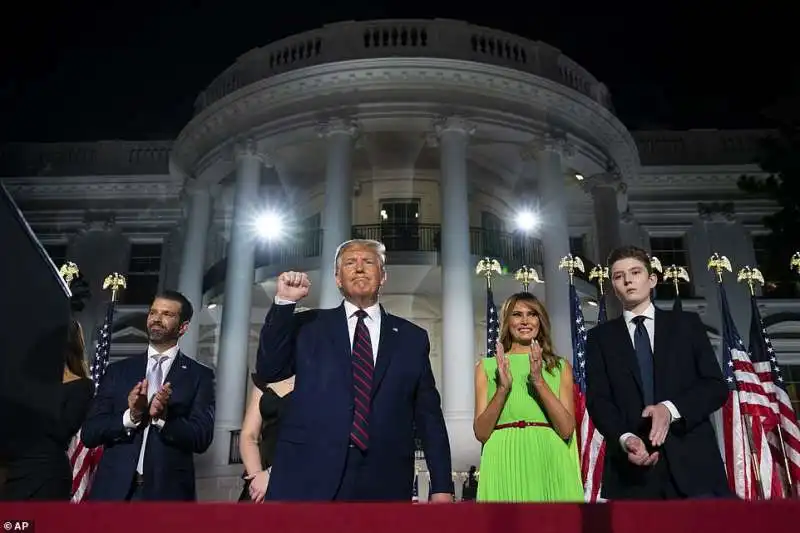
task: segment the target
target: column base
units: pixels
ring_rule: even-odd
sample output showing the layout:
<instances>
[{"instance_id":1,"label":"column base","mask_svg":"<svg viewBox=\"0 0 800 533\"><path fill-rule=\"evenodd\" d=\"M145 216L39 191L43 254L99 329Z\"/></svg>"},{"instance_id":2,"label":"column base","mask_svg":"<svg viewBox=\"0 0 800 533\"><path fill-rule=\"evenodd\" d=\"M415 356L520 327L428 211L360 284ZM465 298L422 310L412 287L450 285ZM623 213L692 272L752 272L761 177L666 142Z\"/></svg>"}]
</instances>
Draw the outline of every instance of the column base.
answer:
<instances>
[{"instance_id":1,"label":"column base","mask_svg":"<svg viewBox=\"0 0 800 533\"><path fill-rule=\"evenodd\" d=\"M455 472L467 472L472 465L479 466L481 450L481 445L474 435L473 427L474 417L473 411L450 411L445 414L445 420L448 432L451 449L452 461L452 470Z\"/></svg>"}]
</instances>

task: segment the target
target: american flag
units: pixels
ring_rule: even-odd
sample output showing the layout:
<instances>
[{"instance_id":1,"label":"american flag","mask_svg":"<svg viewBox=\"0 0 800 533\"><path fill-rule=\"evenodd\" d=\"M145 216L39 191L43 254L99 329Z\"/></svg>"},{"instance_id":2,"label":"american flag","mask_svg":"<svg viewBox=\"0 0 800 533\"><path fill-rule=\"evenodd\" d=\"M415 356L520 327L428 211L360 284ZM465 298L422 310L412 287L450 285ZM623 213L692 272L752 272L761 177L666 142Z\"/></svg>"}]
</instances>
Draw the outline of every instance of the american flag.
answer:
<instances>
[{"instance_id":1,"label":"american flag","mask_svg":"<svg viewBox=\"0 0 800 533\"><path fill-rule=\"evenodd\" d=\"M770 407L769 400L732 318L724 287L720 282L719 286L723 333L723 374L729 388L729 394L723 409L723 447L729 486L740 498L750 500L771 498L773 494L773 461L766 435L775 427L777 420Z\"/></svg>"},{"instance_id":2,"label":"american flag","mask_svg":"<svg viewBox=\"0 0 800 533\"><path fill-rule=\"evenodd\" d=\"M605 453L605 441L591 420L586 407L586 348L587 332L581 307L581 303L574 285L570 284L570 304L571 329L574 359L573 372L575 399L575 408L579 454L585 501L590 502L603 501L600 497ZM606 303L601 298L601 304Z\"/></svg>"},{"instance_id":3,"label":"american flag","mask_svg":"<svg viewBox=\"0 0 800 533\"><path fill-rule=\"evenodd\" d=\"M604 293L600 298L598 304L598 317L597 322L598 324L603 323L607 320L607 308L606 297Z\"/></svg>"},{"instance_id":4,"label":"american flag","mask_svg":"<svg viewBox=\"0 0 800 533\"><path fill-rule=\"evenodd\" d=\"M72 485L72 503L84 502L88 496L95 473L104 449L100 447L90 449L85 447L80 439L80 431L73 437L68 450L72 471L73 480ZM103 323L90 371L96 392L108 366L111 346L111 328L113 323L114 309L115 304L112 300L108 305L106 315Z\"/></svg>"},{"instance_id":5,"label":"american flag","mask_svg":"<svg viewBox=\"0 0 800 533\"><path fill-rule=\"evenodd\" d=\"M791 487L787 496L791 497L800 494L800 430L790 398L786 390L784 381L773 346L762 321L755 296L751 296L750 355L753 365L768 396L771 408L779 423L774 430L768 433L767 437L775 462L773 466L773 479L782 485L781 475L786 476L787 465Z\"/></svg>"},{"instance_id":6,"label":"american flag","mask_svg":"<svg viewBox=\"0 0 800 533\"><path fill-rule=\"evenodd\" d=\"M499 324L496 307L494 303L492 288L487 286L487 294L486 301L487 305L486 316L486 336L487 340L486 353L487 357L496 357L496 347L499 337Z\"/></svg>"}]
</instances>

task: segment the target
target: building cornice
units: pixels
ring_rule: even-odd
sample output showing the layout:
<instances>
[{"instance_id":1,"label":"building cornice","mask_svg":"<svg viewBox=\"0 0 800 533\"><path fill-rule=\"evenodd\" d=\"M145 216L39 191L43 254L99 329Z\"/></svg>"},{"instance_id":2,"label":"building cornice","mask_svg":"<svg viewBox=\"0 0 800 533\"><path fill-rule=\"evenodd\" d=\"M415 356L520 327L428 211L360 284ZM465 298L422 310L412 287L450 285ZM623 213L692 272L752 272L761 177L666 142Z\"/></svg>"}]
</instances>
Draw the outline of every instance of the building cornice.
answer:
<instances>
[{"instance_id":1,"label":"building cornice","mask_svg":"<svg viewBox=\"0 0 800 533\"><path fill-rule=\"evenodd\" d=\"M183 186L182 182L167 175L154 175L120 176L99 175L73 176L30 177L7 178L2 181L10 193L20 200L58 200L62 201L77 200L125 200L163 198L178 198Z\"/></svg>"},{"instance_id":2,"label":"building cornice","mask_svg":"<svg viewBox=\"0 0 800 533\"><path fill-rule=\"evenodd\" d=\"M309 120L309 115L303 116L308 100L315 103L312 113L319 114L326 106L347 105L350 99L358 103L374 100L387 103L423 99L431 102L436 114L441 114L441 106L469 105L482 101L481 107L488 109L504 109L516 104L532 118L547 116L552 125L599 145L626 174L635 174L639 163L634 140L622 123L607 109L585 95L553 81L513 69L461 60L392 57L347 61L298 69L261 80L241 88L214 103L195 116L180 134L173 148L172 156L177 166L186 169L193 169L207 153L228 142L233 137L252 134L251 130L264 126L286 130L286 120L296 116L300 124ZM468 115L472 121L479 122L480 116ZM272 132L261 128L262 135L269 136Z\"/></svg>"}]
</instances>

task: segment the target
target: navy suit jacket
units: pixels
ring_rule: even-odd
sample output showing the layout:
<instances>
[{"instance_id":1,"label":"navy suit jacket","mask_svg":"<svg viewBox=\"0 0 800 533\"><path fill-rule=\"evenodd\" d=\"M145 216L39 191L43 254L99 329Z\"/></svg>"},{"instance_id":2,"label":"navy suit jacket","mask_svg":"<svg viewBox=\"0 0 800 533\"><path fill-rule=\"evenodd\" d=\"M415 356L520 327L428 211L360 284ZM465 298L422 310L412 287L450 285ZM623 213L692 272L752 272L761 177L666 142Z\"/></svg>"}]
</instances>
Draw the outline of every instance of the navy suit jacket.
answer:
<instances>
[{"instance_id":1,"label":"navy suit jacket","mask_svg":"<svg viewBox=\"0 0 800 533\"><path fill-rule=\"evenodd\" d=\"M196 500L193 454L206 452L212 442L215 407L214 374L212 370L179 352L163 382L170 382L173 391L168 403L165 422L161 430L151 425L144 462L143 500ZM128 407L128 394L137 383L146 377L146 353L111 364L104 375L81 431L81 439L86 447L104 446L104 451L91 490L89 500L123 501L129 492L138 461L144 430L149 421L145 420L134 430L125 429L122 416Z\"/></svg>"},{"instance_id":2,"label":"navy suit jacket","mask_svg":"<svg viewBox=\"0 0 800 533\"><path fill-rule=\"evenodd\" d=\"M704 327L697 313L655 309L654 370L655 402L671 400L682 417L671 424L661 452L666 458L670 474L676 487L687 497L712 496L730 496L726 476L710 417L712 413L724 405L729 391ZM650 474L652 467L639 467L631 464L618 441L625 432L637 433L642 423L641 413L645 407L639 366L624 318L620 317L590 329L588 334L586 351L587 393L587 409L595 425L607 441L602 492L604 497L610 499L660 499L665 478Z\"/></svg>"},{"instance_id":3,"label":"navy suit jacket","mask_svg":"<svg viewBox=\"0 0 800 533\"><path fill-rule=\"evenodd\" d=\"M351 346L344 306L295 313L295 304L275 305L270 308L263 325L257 357L257 375L266 382L276 382L295 374L295 388L281 424L266 499L296 501L331 501L336 494L344 471L354 413L354 397L352 379ZM370 442L368 455L360 477L360 491L379 501L410 501L413 492L415 433L422 441L431 476L431 492L453 493L449 440L429 360L430 343L426 331L404 319L388 314L382 308L381 331L372 389L372 401L369 419Z\"/></svg>"}]
</instances>

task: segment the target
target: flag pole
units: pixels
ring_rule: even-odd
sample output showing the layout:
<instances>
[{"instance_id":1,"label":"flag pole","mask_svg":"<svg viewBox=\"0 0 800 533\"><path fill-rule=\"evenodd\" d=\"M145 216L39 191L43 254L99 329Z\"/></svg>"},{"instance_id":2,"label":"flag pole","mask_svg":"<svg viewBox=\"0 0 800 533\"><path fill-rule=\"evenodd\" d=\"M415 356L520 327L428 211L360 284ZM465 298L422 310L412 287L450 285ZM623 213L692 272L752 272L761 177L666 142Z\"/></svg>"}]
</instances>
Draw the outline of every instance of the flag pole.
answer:
<instances>
[{"instance_id":1,"label":"flag pole","mask_svg":"<svg viewBox=\"0 0 800 533\"><path fill-rule=\"evenodd\" d=\"M78 266L73 262L65 262L59 269L59 274L64 280L68 287L70 287L72 282L80 273Z\"/></svg>"},{"instance_id":2,"label":"flag pole","mask_svg":"<svg viewBox=\"0 0 800 533\"><path fill-rule=\"evenodd\" d=\"M561 270L566 270L569 277L569 284L574 285L574 276L576 271L585 272L585 267L580 257L567 254L559 261L558 268Z\"/></svg>"},{"instance_id":3,"label":"flag pole","mask_svg":"<svg viewBox=\"0 0 800 533\"><path fill-rule=\"evenodd\" d=\"M591 269L589 273L589 279L590 281L597 278L597 283L601 299L604 295L604 283L606 279L609 279L609 271L608 267L604 267L600 265L597 265Z\"/></svg>"},{"instance_id":4,"label":"flag pole","mask_svg":"<svg viewBox=\"0 0 800 533\"><path fill-rule=\"evenodd\" d=\"M125 277L118 273L114 272L105 278L103 285L103 290L111 289L111 302L113 303L117 302L119 290L127 288Z\"/></svg>"},{"instance_id":5,"label":"flag pole","mask_svg":"<svg viewBox=\"0 0 800 533\"><path fill-rule=\"evenodd\" d=\"M756 284L763 286L765 282L762 272L758 268L746 266L739 270L737 277L737 282L743 282L747 284L751 298L755 299L755 288ZM792 495L794 491L794 487L791 474L782 430L780 421L781 413L777 413L778 419L777 430L781 448L788 484L789 494Z\"/></svg>"},{"instance_id":6,"label":"flag pole","mask_svg":"<svg viewBox=\"0 0 800 533\"><path fill-rule=\"evenodd\" d=\"M679 284L681 280L689 282L690 278L686 267L673 264L664 269L663 280L672 280L675 292L675 298L680 298L679 291Z\"/></svg>"},{"instance_id":7,"label":"flag pole","mask_svg":"<svg viewBox=\"0 0 800 533\"><path fill-rule=\"evenodd\" d=\"M747 416L740 411L740 417L747 433L747 444L750 452L752 464L752 472L754 476L760 499L764 499L764 491L760 476L760 465L753 441L752 430L752 423L748 421ZM717 277L717 283L721 286L723 282L723 273L725 270L732 272L731 263L727 257L715 252L709 259L708 266L709 271L713 269ZM738 380L736 380L737 385L738 390Z\"/></svg>"},{"instance_id":8,"label":"flag pole","mask_svg":"<svg viewBox=\"0 0 800 533\"><path fill-rule=\"evenodd\" d=\"M521 283L524 292L529 292L529 286L531 282L538 284L545 283L539 277L538 272L534 268L524 265L515 272L515 279Z\"/></svg>"},{"instance_id":9,"label":"flag pole","mask_svg":"<svg viewBox=\"0 0 800 533\"><path fill-rule=\"evenodd\" d=\"M484 277L487 285L487 289L491 289L491 281L493 276L502 274L502 269L498 260L489 257L485 257L479 261L476 267L476 274Z\"/></svg>"}]
</instances>

